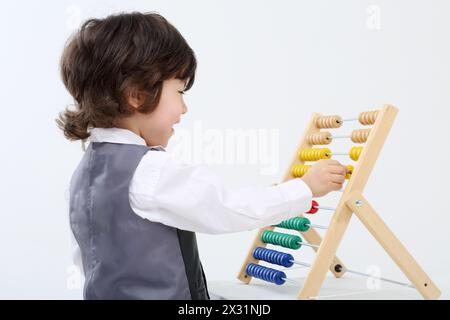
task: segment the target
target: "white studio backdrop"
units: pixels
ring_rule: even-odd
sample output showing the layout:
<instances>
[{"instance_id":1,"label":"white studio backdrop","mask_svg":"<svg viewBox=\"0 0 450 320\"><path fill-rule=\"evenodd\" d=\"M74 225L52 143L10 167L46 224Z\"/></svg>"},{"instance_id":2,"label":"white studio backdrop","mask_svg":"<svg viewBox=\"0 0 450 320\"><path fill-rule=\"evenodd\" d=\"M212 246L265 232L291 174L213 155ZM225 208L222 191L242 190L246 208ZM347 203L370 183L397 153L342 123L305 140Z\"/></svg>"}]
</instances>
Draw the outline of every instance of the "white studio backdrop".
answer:
<instances>
[{"instance_id":1,"label":"white studio backdrop","mask_svg":"<svg viewBox=\"0 0 450 320\"><path fill-rule=\"evenodd\" d=\"M5 1L0 5L1 65L0 92L3 145L1 158L0 247L0 299L81 299L82 291L72 265L67 193L70 177L82 155L80 143L69 143L53 122L59 112L72 101L59 78L58 62L66 39L84 19L125 11L156 11L163 15L179 29L198 56L198 70L194 87L186 96L188 110L168 150L178 152L187 160L208 165L232 187L273 184L280 181L312 112L350 116L391 103L401 110L364 192L375 208L443 292L443 297L449 297L450 243L448 144L450 129L450 61L448 1L205 1L75 1ZM224 235L197 234L202 261L209 281L225 280L234 281L256 232L250 231ZM353 269L379 268L383 276L405 280L403 275L356 218L354 217L337 254ZM229 135L253 137L244 149L232 137L228 146L220 143ZM313 261L312 250L305 248L298 254L301 259ZM335 205L337 198L332 195L319 201L325 205ZM329 215L311 218L318 224L327 224ZM256 158L245 157L242 150L250 148L256 153ZM211 157L211 148L218 152ZM338 132L349 132L349 127ZM341 151L349 146L343 143Z\"/></svg>"}]
</instances>

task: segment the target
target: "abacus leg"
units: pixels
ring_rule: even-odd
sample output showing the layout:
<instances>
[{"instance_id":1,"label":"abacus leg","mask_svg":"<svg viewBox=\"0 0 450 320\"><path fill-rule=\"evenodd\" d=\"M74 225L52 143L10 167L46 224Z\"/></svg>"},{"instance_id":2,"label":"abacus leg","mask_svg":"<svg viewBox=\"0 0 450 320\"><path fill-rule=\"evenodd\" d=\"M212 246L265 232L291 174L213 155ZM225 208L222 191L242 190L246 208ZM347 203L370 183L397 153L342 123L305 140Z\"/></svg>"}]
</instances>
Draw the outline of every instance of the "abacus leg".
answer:
<instances>
[{"instance_id":1,"label":"abacus leg","mask_svg":"<svg viewBox=\"0 0 450 320\"><path fill-rule=\"evenodd\" d=\"M331 221L326 234L317 252L316 257L313 263L306 279L303 287L298 295L298 299L313 299L317 297L326 275L327 271L331 264L335 255L340 242L352 216L351 210L345 205L341 205L337 209Z\"/></svg>"},{"instance_id":2,"label":"abacus leg","mask_svg":"<svg viewBox=\"0 0 450 320\"><path fill-rule=\"evenodd\" d=\"M440 297L441 292L419 265L412 256L379 216L364 197L358 192L354 192L349 197L346 203L358 217L369 231L386 251L402 271L425 299L436 299Z\"/></svg>"},{"instance_id":3,"label":"abacus leg","mask_svg":"<svg viewBox=\"0 0 450 320\"><path fill-rule=\"evenodd\" d=\"M344 265L339 259L337 256L333 256L332 262L331 263L329 267L330 270L336 278L340 278L341 277L345 274L346 270L345 266ZM312 227L306 232L302 233L302 236L306 239L308 243L313 244L320 245L321 241L322 243L322 238L320 234ZM317 252L318 248L312 248Z\"/></svg>"}]
</instances>

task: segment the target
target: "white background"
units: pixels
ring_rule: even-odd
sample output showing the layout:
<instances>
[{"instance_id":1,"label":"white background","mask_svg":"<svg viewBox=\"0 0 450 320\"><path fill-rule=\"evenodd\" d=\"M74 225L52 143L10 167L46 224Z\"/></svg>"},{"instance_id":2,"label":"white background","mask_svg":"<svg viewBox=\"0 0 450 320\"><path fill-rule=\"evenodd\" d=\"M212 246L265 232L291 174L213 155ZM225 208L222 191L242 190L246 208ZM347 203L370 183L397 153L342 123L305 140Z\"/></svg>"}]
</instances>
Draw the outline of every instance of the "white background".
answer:
<instances>
[{"instance_id":1,"label":"white background","mask_svg":"<svg viewBox=\"0 0 450 320\"><path fill-rule=\"evenodd\" d=\"M56 299L80 299L82 291L71 268L71 249L66 190L72 173L82 155L80 144L66 141L53 120L72 101L59 78L58 62L64 43L79 21L122 11L157 11L175 25L193 48L198 59L198 71L194 88L185 95L189 110L180 127L190 132L197 121L206 129L279 129L280 140L277 152L279 167L274 175L262 175L258 165L208 164L232 186L267 185L280 180L294 152L301 134L312 112L350 116L391 103L401 110L365 190L367 198L444 293L443 297L449 297L450 243L448 145L450 129L450 90L449 1L223 1L126 1L11 1L0 4L1 67L0 86L2 153L0 159L1 180L0 187L0 298ZM254 231L217 236L198 234L199 249L208 279L234 281L254 236ZM379 268L384 276L405 280L403 275L355 217L348 230L337 253L350 268L364 270L370 266ZM297 256L312 262L312 251L305 247ZM330 216L313 217L315 223L326 224ZM324 205L335 205L333 196L320 201ZM373 24L373 8L380 11Z\"/></svg>"}]
</instances>

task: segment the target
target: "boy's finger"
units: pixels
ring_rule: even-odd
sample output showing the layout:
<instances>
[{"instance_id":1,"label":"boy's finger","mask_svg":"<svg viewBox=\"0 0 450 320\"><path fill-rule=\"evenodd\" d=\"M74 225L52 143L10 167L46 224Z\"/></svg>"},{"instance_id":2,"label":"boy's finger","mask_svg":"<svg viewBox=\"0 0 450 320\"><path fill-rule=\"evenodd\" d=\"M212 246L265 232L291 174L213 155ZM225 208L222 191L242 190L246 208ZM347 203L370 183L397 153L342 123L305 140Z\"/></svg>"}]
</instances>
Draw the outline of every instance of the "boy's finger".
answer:
<instances>
[{"instance_id":1,"label":"boy's finger","mask_svg":"<svg viewBox=\"0 0 450 320\"><path fill-rule=\"evenodd\" d=\"M342 189L342 183L338 183L332 182L331 184L332 190L338 190Z\"/></svg>"},{"instance_id":2,"label":"boy's finger","mask_svg":"<svg viewBox=\"0 0 450 320\"><path fill-rule=\"evenodd\" d=\"M347 168L341 165L337 166L333 165L334 166L330 166L330 173L334 174L338 174L345 175L347 174Z\"/></svg>"},{"instance_id":3,"label":"boy's finger","mask_svg":"<svg viewBox=\"0 0 450 320\"><path fill-rule=\"evenodd\" d=\"M331 177L331 181L334 183L343 184L345 181L345 175L332 174Z\"/></svg>"},{"instance_id":4,"label":"boy's finger","mask_svg":"<svg viewBox=\"0 0 450 320\"><path fill-rule=\"evenodd\" d=\"M337 160L329 159L324 159L321 161L323 161L328 165L332 166L341 165Z\"/></svg>"}]
</instances>

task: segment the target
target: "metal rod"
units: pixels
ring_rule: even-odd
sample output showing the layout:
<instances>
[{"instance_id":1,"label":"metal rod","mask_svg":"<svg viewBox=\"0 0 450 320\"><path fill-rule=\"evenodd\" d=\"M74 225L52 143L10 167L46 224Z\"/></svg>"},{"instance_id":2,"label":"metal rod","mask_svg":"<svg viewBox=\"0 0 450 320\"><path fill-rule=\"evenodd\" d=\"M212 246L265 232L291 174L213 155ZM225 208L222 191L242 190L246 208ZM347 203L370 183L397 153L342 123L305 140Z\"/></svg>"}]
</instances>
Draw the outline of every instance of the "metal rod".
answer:
<instances>
[{"instance_id":1,"label":"metal rod","mask_svg":"<svg viewBox=\"0 0 450 320\"><path fill-rule=\"evenodd\" d=\"M353 270L348 270L346 271L354 274L372 278L381 280L387 282L393 283L399 285L407 286L408 287L415 288L414 286L408 283L406 283L382 277L378 277L365 273Z\"/></svg>"},{"instance_id":2,"label":"metal rod","mask_svg":"<svg viewBox=\"0 0 450 320\"><path fill-rule=\"evenodd\" d=\"M321 205L317 206L313 206L313 207L318 209L323 210L335 211L336 209L336 208L324 206L320 206Z\"/></svg>"},{"instance_id":3,"label":"metal rod","mask_svg":"<svg viewBox=\"0 0 450 320\"><path fill-rule=\"evenodd\" d=\"M327 229L327 227L319 225L313 224L305 224L306 226L313 227L319 229Z\"/></svg>"},{"instance_id":4,"label":"metal rod","mask_svg":"<svg viewBox=\"0 0 450 320\"><path fill-rule=\"evenodd\" d=\"M345 156L350 154L347 152L330 152L332 153L327 153L327 155L331 155L332 156L337 155L341 155Z\"/></svg>"},{"instance_id":5,"label":"metal rod","mask_svg":"<svg viewBox=\"0 0 450 320\"><path fill-rule=\"evenodd\" d=\"M342 119L342 121L357 121L360 119L356 118L345 118L347 119Z\"/></svg>"},{"instance_id":6,"label":"metal rod","mask_svg":"<svg viewBox=\"0 0 450 320\"><path fill-rule=\"evenodd\" d=\"M306 263L295 260L289 260L296 264L301 265L307 267L311 267L311 264Z\"/></svg>"},{"instance_id":7,"label":"metal rod","mask_svg":"<svg viewBox=\"0 0 450 320\"><path fill-rule=\"evenodd\" d=\"M415 288L414 286L408 283L406 283L382 277L378 277L371 275L370 274L357 271L348 269L346 269L346 272L366 277L368 277L381 280L382 281L388 282L399 285L406 286L411 288ZM307 267L311 267L311 264L306 263L295 260L291 260L293 263Z\"/></svg>"},{"instance_id":8,"label":"metal rod","mask_svg":"<svg viewBox=\"0 0 450 320\"><path fill-rule=\"evenodd\" d=\"M307 243L301 242L296 242L303 246L307 246L315 248L320 248L320 247L319 245L315 245Z\"/></svg>"},{"instance_id":9,"label":"metal rod","mask_svg":"<svg viewBox=\"0 0 450 320\"><path fill-rule=\"evenodd\" d=\"M280 278L286 281L284 282L287 282L292 283L296 285L300 285L300 283L291 279L285 278Z\"/></svg>"},{"instance_id":10,"label":"metal rod","mask_svg":"<svg viewBox=\"0 0 450 320\"><path fill-rule=\"evenodd\" d=\"M334 135L330 138L334 139L347 138L351 138L351 135Z\"/></svg>"}]
</instances>

